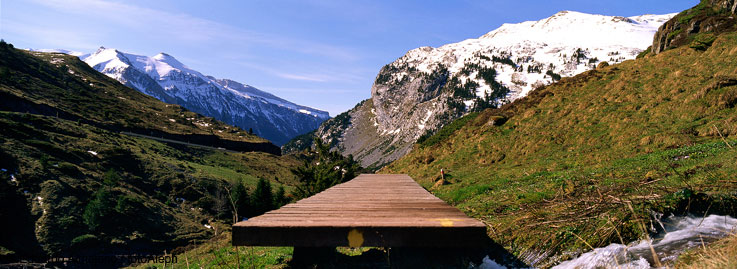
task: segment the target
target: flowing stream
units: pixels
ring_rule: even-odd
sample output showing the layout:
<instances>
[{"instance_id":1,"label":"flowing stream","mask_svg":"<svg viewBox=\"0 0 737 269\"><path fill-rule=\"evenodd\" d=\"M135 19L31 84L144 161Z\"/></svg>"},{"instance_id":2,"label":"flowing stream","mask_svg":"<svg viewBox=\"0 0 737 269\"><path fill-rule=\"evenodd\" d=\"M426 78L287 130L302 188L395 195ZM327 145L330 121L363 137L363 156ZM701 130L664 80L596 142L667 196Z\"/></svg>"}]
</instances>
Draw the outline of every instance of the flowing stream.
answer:
<instances>
[{"instance_id":1,"label":"flowing stream","mask_svg":"<svg viewBox=\"0 0 737 269\"><path fill-rule=\"evenodd\" d=\"M552 268L560 269L575 268L652 268L657 267L656 259L662 264L675 261L678 256L686 250L696 247L700 247L737 232L737 219L728 216L711 215L707 217L685 216L673 216L663 219L657 224L664 231L654 236L652 240L644 240L633 242L627 245L613 244L581 254L578 258L562 263ZM653 249L656 255L652 256Z\"/></svg>"}]
</instances>

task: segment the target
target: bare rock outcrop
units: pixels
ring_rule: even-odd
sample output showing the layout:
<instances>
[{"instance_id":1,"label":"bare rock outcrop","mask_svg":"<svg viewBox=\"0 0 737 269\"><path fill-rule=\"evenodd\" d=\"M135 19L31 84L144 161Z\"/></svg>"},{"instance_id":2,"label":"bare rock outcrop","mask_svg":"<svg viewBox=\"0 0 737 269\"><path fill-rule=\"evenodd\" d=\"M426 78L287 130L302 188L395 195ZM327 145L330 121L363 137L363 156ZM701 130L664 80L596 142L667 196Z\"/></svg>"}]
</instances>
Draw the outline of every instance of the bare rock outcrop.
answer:
<instances>
[{"instance_id":1,"label":"bare rock outcrop","mask_svg":"<svg viewBox=\"0 0 737 269\"><path fill-rule=\"evenodd\" d=\"M737 1L733 0L703 0L698 5L688 10L682 12L661 26L655 35L653 40L652 51L657 54L669 49L691 44L694 42L705 42L711 45L709 40L713 41L713 36L723 33L737 30Z\"/></svg>"}]
</instances>

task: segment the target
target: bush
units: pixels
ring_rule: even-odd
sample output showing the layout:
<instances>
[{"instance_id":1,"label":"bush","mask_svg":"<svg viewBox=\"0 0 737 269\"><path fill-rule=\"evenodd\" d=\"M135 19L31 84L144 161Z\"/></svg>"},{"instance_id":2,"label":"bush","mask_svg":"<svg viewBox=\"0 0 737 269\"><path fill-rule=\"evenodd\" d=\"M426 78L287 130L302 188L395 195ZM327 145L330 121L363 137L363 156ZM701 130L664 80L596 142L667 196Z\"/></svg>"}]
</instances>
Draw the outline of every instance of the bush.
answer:
<instances>
[{"instance_id":1,"label":"bush","mask_svg":"<svg viewBox=\"0 0 737 269\"><path fill-rule=\"evenodd\" d=\"M637 55L636 58L637 59L643 58L652 52L652 46L649 46L648 48Z\"/></svg>"},{"instance_id":2,"label":"bush","mask_svg":"<svg viewBox=\"0 0 737 269\"><path fill-rule=\"evenodd\" d=\"M559 81L561 79L561 75L558 74L553 72L552 70L548 70L546 73L546 75L550 76L554 81Z\"/></svg>"},{"instance_id":3,"label":"bush","mask_svg":"<svg viewBox=\"0 0 737 269\"><path fill-rule=\"evenodd\" d=\"M698 51L706 51L713 43L716 39L716 35L709 33L701 33L693 37L694 40L691 43L689 47Z\"/></svg>"},{"instance_id":4,"label":"bush","mask_svg":"<svg viewBox=\"0 0 737 269\"><path fill-rule=\"evenodd\" d=\"M96 191L93 197L90 201L85 208L83 215L83 221L88 227L91 231L96 231L101 226L106 223L108 217L115 207L113 200L113 195L108 191L104 189L99 189L101 190Z\"/></svg>"},{"instance_id":5,"label":"bush","mask_svg":"<svg viewBox=\"0 0 737 269\"><path fill-rule=\"evenodd\" d=\"M98 238L94 235L89 234L85 234L74 238L71 242L71 246L75 247L76 246L82 246L97 242Z\"/></svg>"},{"instance_id":6,"label":"bush","mask_svg":"<svg viewBox=\"0 0 737 269\"><path fill-rule=\"evenodd\" d=\"M141 200L133 196L129 195L123 195L118 197L116 202L115 211L121 214L125 215L132 216L136 214L136 209L142 204Z\"/></svg>"},{"instance_id":7,"label":"bush","mask_svg":"<svg viewBox=\"0 0 737 269\"><path fill-rule=\"evenodd\" d=\"M67 162L60 162L58 166L58 170L68 175L75 176L76 176L80 174L80 172L75 165L72 164Z\"/></svg>"}]
</instances>

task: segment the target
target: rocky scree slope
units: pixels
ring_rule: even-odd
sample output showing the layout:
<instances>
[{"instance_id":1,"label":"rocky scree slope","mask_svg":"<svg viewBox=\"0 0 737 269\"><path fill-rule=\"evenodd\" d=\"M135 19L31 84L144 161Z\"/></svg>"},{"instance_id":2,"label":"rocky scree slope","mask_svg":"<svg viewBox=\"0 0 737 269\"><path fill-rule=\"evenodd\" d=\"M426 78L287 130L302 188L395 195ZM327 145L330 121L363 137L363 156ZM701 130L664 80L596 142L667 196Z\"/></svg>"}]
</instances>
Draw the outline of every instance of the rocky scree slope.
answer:
<instances>
[{"instance_id":1,"label":"rocky scree slope","mask_svg":"<svg viewBox=\"0 0 737 269\"><path fill-rule=\"evenodd\" d=\"M327 112L295 104L271 94L232 80L214 78L189 68L168 54L161 53L151 57L131 54L108 48L103 47L88 56L82 56L84 61L97 70L117 80L126 85L167 103L180 105L190 110L247 130L251 129L260 136L280 145L299 135L315 130L325 120L330 118Z\"/></svg>"},{"instance_id":2,"label":"rocky scree slope","mask_svg":"<svg viewBox=\"0 0 737 269\"><path fill-rule=\"evenodd\" d=\"M613 64L634 58L649 45L657 28L674 15L646 15L629 18L586 14L570 11L564 11L542 20L505 25L476 39L471 39L437 48L423 47L415 49L381 69L371 90L372 98L362 102L354 108L322 124L315 135L328 142L345 155L352 155L365 167L379 167L400 157L410 151L413 143L436 132L442 126L467 113L501 105L526 95L531 90L551 83L560 79L593 69L603 61ZM294 141L282 147L285 152L310 145L305 141Z\"/></svg>"}]
</instances>

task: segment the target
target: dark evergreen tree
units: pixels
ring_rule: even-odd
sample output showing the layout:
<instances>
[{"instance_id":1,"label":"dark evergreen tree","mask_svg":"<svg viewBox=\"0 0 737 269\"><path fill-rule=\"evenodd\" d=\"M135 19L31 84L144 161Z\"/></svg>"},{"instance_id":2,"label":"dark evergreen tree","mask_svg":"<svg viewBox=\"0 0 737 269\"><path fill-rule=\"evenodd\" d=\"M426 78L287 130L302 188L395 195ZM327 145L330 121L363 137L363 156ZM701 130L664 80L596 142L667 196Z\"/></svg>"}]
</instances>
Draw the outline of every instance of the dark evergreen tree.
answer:
<instances>
[{"instance_id":1,"label":"dark evergreen tree","mask_svg":"<svg viewBox=\"0 0 737 269\"><path fill-rule=\"evenodd\" d=\"M284 187L280 185L274 195L274 208L279 208L285 205L289 202L289 200L286 196Z\"/></svg>"},{"instance_id":2,"label":"dark evergreen tree","mask_svg":"<svg viewBox=\"0 0 737 269\"><path fill-rule=\"evenodd\" d=\"M253 211L252 214L255 216L260 215L274 208L272 188L270 183L268 180L261 178L258 182L256 188L253 193L251 197L251 203Z\"/></svg>"},{"instance_id":3,"label":"dark evergreen tree","mask_svg":"<svg viewBox=\"0 0 737 269\"><path fill-rule=\"evenodd\" d=\"M104 225L107 218L113 211L114 207L116 206L113 200L113 196L106 188L102 188L95 192L94 196L86 206L82 217L84 222L88 227L91 231L95 231L99 228Z\"/></svg>"},{"instance_id":4,"label":"dark evergreen tree","mask_svg":"<svg viewBox=\"0 0 737 269\"><path fill-rule=\"evenodd\" d=\"M314 143L314 150L308 153L308 156L303 165L291 171L299 179L299 184L293 193L296 199L308 197L337 184L353 179L361 168L357 162L353 160L352 156L344 157L336 151L330 151L330 145L325 143L320 138L315 138Z\"/></svg>"},{"instance_id":5,"label":"dark evergreen tree","mask_svg":"<svg viewBox=\"0 0 737 269\"><path fill-rule=\"evenodd\" d=\"M235 208L234 210L237 214L238 218L242 218L245 217L250 216L249 208L250 206L250 201L247 189L246 189L241 181L237 181L232 185L231 196L232 201ZM240 222L240 219L235 220Z\"/></svg>"}]
</instances>

